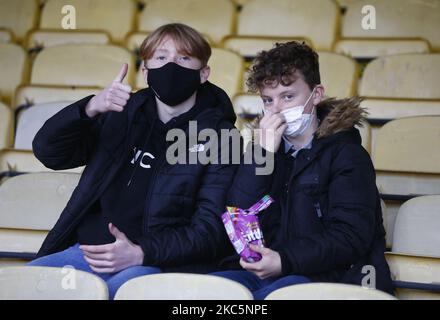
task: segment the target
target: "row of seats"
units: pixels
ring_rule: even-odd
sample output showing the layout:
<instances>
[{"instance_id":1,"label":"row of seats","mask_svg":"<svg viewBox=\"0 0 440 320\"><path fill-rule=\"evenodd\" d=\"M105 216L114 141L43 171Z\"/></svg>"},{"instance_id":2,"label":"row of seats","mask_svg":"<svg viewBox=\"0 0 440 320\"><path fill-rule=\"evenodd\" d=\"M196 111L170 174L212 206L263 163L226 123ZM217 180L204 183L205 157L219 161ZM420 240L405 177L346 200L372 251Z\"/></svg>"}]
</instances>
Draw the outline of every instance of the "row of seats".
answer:
<instances>
[{"instance_id":1,"label":"row of seats","mask_svg":"<svg viewBox=\"0 0 440 320\"><path fill-rule=\"evenodd\" d=\"M9 267L0 269L0 300L44 300L104 300L108 299L108 290L104 281L93 274L66 268L30 267ZM165 273L139 277L128 281L116 292L115 300L253 300L251 292L239 283L227 279L209 275L174 273ZM330 283L313 283L291 286L276 290L269 295L265 300L394 300L394 297L379 290L363 288L359 286Z\"/></svg>"},{"instance_id":2,"label":"row of seats","mask_svg":"<svg viewBox=\"0 0 440 320\"><path fill-rule=\"evenodd\" d=\"M14 109L21 104L64 100L71 91L67 95L59 89L64 87L85 88L102 88L111 81L123 62L127 62L130 66L126 81L134 88L144 88L145 84L140 67L136 72L136 55L129 51L136 51L145 35L129 42L127 48L113 45L81 44L60 45L44 49L30 60L23 48L14 44L0 44L0 66L4 75L0 79L0 97ZM425 114L438 114L440 95L436 81L440 70L440 54L416 54L394 55L378 58L367 64L359 81L359 67L354 60L346 56L330 52L320 51L320 68L323 83L327 90L327 96L348 97L358 93L367 98L363 105L369 110L371 119L393 119L398 117ZM221 48L214 48L210 64L212 68L211 81L220 86L232 97L238 93L247 91L244 84L245 74L245 62L237 53ZM43 93L38 97L35 86L50 87L58 87L57 93L48 92L42 88ZM23 87L31 92L23 93Z\"/></svg>"},{"instance_id":3,"label":"row of seats","mask_svg":"<svg viewBox=\"0 0 440 320\"><path fill-rule=\"evenodd\" d=\"M33 258L47 233L53 226L72 193L78 183L80 175L72 173L35 173L16 176L5 181L0 187L0 267L21 265L27 260ZM438 232L440 225L440 217L437 210L440 205L440 195L415 197L405 202L398 212L393 226L386 231L390 232L394 228L391 251L386 253L386 257L391 269L392 277L398 290L399 297L407 299L418 297L438 297L440 278L440 250L438 244L440 240Z\"/></svg>"},{"instance_id":4,"label":"row of seats","mask_svg":"<svg viewBox=\"0 0 440 320\"><path fill-rule=\"evenodd\" d=\"M255 44L268 44L271 38L297 38L306 39L320 50L335 50L359 57L377 56L381 53L426 52L432 48L437 51L440 47L440 39L438 32L440 21L440 4L434 0L417 1L411 0L368 0L346 1L342 4L346 12L341 16L340 8L334 0L263 0L241 1L239 8L231 0L146 0L142 1L126 0L48 0L40 3L36 0L18 0L14 1L0 0L0 7L0 28L4 28L1 38L4 42L11 39L23 41L27 38L27 46L41 45L41 40L45 39L43 45L49 45L54 41L92 41L112 41L116 43L122 43L127 35L135 31L151 31L163 24L171 22L183 22L191 25L208 36L216 44L224 43L228 48L235 49L245 55L254 54ZM73 32L64 29L61 22L68 11L61 11L65 5L75 9L77 29ZM363 11L364 6L374 7L378 27L373 29L365 28L361 22L370 11ZM63 30L64 36L57 37L52 31Z\"/></svg>"}]
</instances>

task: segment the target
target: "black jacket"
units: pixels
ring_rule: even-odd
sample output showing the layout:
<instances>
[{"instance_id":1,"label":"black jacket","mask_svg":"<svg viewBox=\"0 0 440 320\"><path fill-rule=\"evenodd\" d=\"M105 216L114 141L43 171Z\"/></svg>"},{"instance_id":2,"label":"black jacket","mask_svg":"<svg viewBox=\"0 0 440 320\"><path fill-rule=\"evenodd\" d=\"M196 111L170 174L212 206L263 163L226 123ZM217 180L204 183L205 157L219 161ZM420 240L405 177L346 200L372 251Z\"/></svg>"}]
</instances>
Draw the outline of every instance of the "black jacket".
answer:
<instances>
[{"instance_id":1,"label":"black jacket","mask_svg":"<svg viewBox=\"0 0 440 320\"><path fill-rule=\"evenodd\" d=\"M260 215L268 247L280 253L283 275L295 274L308 276L314 281L355 283L360 285L364 276L368 275L372 276L371 269L362 270L365 265L375 266L377 288L392 293L390 273L384 256L385 246L385 239L379 195L375 183L375 171L368 153L363 149L359 132L353 127L361 121L363 110L358 106L359 101L355 99L339 100L330 99L317 106L320 125L313 141L312 148L299 151L296 159L285 153L283 142L275 156L275 169L273 174L256 176L255 171L256 164L248 165L242 164L237 172L232 189L228 197L228 205L248 208L265 194L270 194L276 201L271 207Z\"/></svg>"},{"instance_id":2,"label":"black jacket","mask_svg":"<svg viewBox=\"0 0 440 320\"><path fill-rule=\"evenodd\" d=\"M144 265L204 272L212 271L207 265L214 265L216 260L231 249L220 218L225 206L226 195L237 166L217 164L168 164L164 158L157 165L146 195L146 206L143 221L143 236L138 241L145 254ZM46 167L56 170L72 168L87 165L78 184L55 226L49 233L37 255L39 257L63 250L77 241L75 229L80 221L93 206L108 185L112 182L126 155L128 146L127 139L136 110L154 96L150 89L143 89L132 95L121 113L109 112L92 119L82 116L83 110L92 96L87 97L66 107L47 121L37 134L33 142L33 150L36 156ZM197 132L207 127L217 130L234 128L235 115L230 101L225 92L207 81L199 90L197 96L197 104L203 105L203 110L192 119L197 121ZM188 121L177 123L170 120L169 124L185 130L188 137Z\"/></svg>"}]
</instances>

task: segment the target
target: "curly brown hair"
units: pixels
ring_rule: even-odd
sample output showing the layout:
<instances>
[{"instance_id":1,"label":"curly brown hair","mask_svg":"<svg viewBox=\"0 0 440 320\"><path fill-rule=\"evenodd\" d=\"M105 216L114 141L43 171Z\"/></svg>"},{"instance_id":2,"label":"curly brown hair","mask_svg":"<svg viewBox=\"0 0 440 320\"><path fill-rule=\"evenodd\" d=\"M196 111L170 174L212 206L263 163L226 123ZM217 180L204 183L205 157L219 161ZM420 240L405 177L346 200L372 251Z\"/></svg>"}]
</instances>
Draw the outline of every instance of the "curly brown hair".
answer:
<instances>
[{"instance_id":1,"label":"curly brown hair","mask_svg":"<svg viewBox=\"0 0 440 320\"><path fill-rule=\"evenodd\" d=\"M260 52L256 57L251 67L248 71L248 78L246 83L250 92L256 92L264 86L270 86L275 87L280 83L284 86L290 86L297 78L298 70L311 90L317 85L321 83L320 77L318 55L315 51L303 42L292 41L285 43L276 43L272 50Z\"/></svg>"}]
</instances>

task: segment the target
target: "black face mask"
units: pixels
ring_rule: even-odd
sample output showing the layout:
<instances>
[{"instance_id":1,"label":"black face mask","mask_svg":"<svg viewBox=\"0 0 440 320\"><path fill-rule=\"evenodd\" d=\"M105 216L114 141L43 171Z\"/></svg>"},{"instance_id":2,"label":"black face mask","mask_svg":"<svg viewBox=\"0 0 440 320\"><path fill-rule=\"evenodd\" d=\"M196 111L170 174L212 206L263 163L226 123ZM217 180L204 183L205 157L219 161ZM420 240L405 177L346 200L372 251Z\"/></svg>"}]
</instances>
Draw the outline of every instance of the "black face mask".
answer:
<instances>
[{"instance_id":1,"label":"black face mask","mask_svg":"<svg viewBox=\"0 0 440 320\"><path fill-rule=\"evenodd\" d=\"M148 69L147 81L150 88L151 87L159 100L170 106L175 106L183 102L193 95L200 85L200 69L196 70L183 67L173 62L170 62L159 68Z\"/></svg>"}]
</instances>

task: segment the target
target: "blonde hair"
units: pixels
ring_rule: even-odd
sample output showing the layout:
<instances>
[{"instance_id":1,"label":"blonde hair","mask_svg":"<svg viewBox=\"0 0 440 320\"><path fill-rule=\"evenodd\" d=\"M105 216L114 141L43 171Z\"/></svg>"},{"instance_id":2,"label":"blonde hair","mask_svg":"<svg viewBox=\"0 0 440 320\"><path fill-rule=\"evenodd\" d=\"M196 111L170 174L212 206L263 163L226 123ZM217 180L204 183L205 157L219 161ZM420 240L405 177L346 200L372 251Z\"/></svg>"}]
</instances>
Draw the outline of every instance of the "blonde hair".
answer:
<instances>
[{"instance_id":1,"label":"blonde hair","mask_svg":"<svg viewBox=\"0 0 440 320\"><path fill-rule=\"evenodd\" d=\"M207 63L211 55L211 48L209 44L198 31L184 24L178 23L174 23L170 24L167 24L160 27L150 34L142 43L140 49L140 57L145 61L153 56L154 52L164 39L167 36L171 38L175 43L179 52L197 58L202 62L202 66L206 66Z\"/></svg>"}]
</instances>

